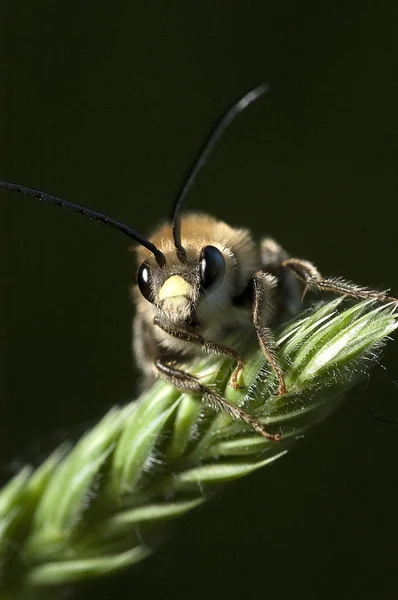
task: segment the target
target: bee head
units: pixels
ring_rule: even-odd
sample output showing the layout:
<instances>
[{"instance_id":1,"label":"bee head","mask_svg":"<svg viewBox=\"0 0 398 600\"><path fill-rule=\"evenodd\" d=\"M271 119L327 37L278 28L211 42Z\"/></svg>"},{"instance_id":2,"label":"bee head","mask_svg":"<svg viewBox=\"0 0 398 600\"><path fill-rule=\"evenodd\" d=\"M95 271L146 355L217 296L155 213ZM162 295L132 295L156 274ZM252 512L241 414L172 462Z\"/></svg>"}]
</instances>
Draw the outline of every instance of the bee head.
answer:
<instances>
[{"instance_id":1,"label":"bee head","mask_svg":"<svg viewBox=\"0 0 398 600\"><path fill-rule=\"evenodd\" d=\"M138 256L140 263L137 274L137 285L141 296L154 305L166 319L174 323L187 323L194 324L197 320L197 311L204 305L210 303L216 299L219 304L223 297L227 299L228 295L229 282L236 262L231 252L220 243L212 241L202 228L213 224L209 217L202 215L191 215L188 219L188 225L195 226L195 235L191 234L184 244L184 261L179 255L172 241L170 225L166 225L156 232L153 238L160 249L165 258L165 264L161 266L142 248L138 248Z\"/></svg>"}]
</instances>

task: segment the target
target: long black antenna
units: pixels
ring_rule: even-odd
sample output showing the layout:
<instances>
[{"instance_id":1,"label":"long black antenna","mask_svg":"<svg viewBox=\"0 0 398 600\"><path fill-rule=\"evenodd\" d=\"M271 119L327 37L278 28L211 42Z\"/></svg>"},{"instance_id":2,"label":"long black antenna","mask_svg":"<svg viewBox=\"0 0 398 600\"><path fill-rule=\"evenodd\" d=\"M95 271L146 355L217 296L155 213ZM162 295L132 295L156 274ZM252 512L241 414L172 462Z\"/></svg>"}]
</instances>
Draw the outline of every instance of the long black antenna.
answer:
<instances>
[{"instance_id":1,"label":"long black antenna","mask_svg":"<svg viewBox=\"0 0 398 600\"><path fill-rule=\"evenodd\" d=\"M205 164L210 154L225 131L238 114L253 102L269 91L269 83L262 83L257 87L250 91L231 107L221 119L213 130L197 156L187 177L183 184L174 204L171 217L174 243L177 251L177 255L180 261L186 262L186 253L181 242L181 222L180 213L182 205L198 174Z\"/></svg>"},{"instance_id":2,"label":"long black antenna","mask_svg":"<svg viewBox=\"0 0 398 600\"><path fill-rule=\"evenodd\" d=\"M118 221L104 214L95 211L81 205L75 204L68 201L34 189L28 188L22 185L0 180L0 188L9 191L20 193L24 195L40 199L44 202L56 205L69 211L77 213L116 229L128 237L132 239L149 250L154 256L158 264L162 267L166 262L164 254L152 243L144 237L129 227Z\"/></svg>"}]
</instances>

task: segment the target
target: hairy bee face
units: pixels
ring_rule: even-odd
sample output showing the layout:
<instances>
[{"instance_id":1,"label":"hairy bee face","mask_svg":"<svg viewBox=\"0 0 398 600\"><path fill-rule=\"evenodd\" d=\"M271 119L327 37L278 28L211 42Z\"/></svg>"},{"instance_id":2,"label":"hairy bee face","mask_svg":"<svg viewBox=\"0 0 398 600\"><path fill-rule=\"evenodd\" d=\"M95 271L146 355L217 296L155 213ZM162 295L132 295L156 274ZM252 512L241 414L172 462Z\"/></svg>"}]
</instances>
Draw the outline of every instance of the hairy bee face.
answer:
<instances>
[{"instance_id":1,"label":"hairy bee face","mask_svg":"<svg viewBox=\"0 0 398 600\"><path fill-rule=\"evenodd\" d=\"M170 225L166 225L156 231L151 238L165 256L165 265L160 267L152 256L145 256L145 250L138 248L138 258L142 260L137 275L136 299L145 313L151 312L151 316L165 319L171 323L181 326L197 326L210 320L212 316L229 303L231 298L242 285L246 275L239 266L238 257L231 246L231 232L239 232L239 241L247 241L242 230L234 230L225 224L205 215L192 214L184 218L182 230L188 233L184 245L186 261L179 260L172 239ZM247 248L237 246L239 251L247 253ZM220 230L225 235L220 238Z\"/></svg>"},{"instance_id":2,"label":"hairy bee face","mask_svg":"<svg viewBox=\"0 0 398 600\"><path fill-rule=\"evenodd\" d=\"M138 287L142 297L151 304L156 311L172 322L177 323L189 322L193 320L200 293L200 276L196 257L192 257L187 263L181 264L174 253L169 252L166 256L166 264L162 269L150 258L145 260L138 269L137 278Z\"/></svg>"},{"instance_id":3,"label":"hairy bee face","mask_svg":"<svg viewBox=\"0 0 398 600\"><path fill-rule=\"evenodd\" d=\"M144 261L138 269L137 280L138 287L142 297L153 305L162 316L172 323L198 325L198 313L203 313L203 308L218 299L218 304L222 303L225 292L229 287L228 283L234 273L234 257L222 247L207 245L200 249L188 245L186 249L186 262L179 261L174 250L165 254L166 264L162 269L152 260L148 259ZM227 274L227 263L229 268Z\"/></svg>"}]
</instances>

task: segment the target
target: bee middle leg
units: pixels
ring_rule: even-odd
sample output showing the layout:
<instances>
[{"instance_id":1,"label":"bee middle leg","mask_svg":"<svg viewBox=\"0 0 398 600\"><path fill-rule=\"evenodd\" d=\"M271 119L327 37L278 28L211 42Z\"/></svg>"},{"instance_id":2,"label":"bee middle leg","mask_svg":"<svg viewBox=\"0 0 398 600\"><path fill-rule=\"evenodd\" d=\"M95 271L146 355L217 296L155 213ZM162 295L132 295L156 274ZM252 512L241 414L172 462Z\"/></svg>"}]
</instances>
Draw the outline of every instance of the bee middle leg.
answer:
<instances>
[{"instance_id":1,"label":"bee middle leg","mask_svg":"<svg viewBox=\"0 0 398 600\"><path fill-rule=\"evenodd\" d=\"M221 411L226 413L233 418L249 425L258 433L264 437L272 441L279 441L282 435L278 434L269 434L263 427L261 423L240 408L228 402L221 396L213 391L208 387L202 384L196 376L181 370L168 363L160 358L156 358L154 364L155 368L162 377L166 379L179 390L201 396L204 403L216 411Z\"/></svg>"},{"instance_id":2,"label":"bee middle leg","mask_svg":"<svg viewBox=\"0 0 398 600\"><path fill-rule=\"evenodd\" d=\"M274 349L274 345L270 328L263 324L264 316L269 319L271 318L273 313L272 296L276 286L276 282L273 276L267 273L261 271L254 274L252 281L253 285L252 319L259 343L262 350L273 370L279 382L278 395L283 395L287 391L285 382L283 372L277 361Z\"/></svg>"},{"instance_id":3,"label":"bee middle leg","mask_svg":"<svg viewBox=\"0 0 398 600\"><path fill-rule=\"evenodd\" d=\"M244 363L241 357L232 349L218 344L212 341L207 340L200 335L194 332L189 332L169 325L162 322L155 318L154 323L160 328L168 334L181 340L191 343L199 345L205 354L211 354L228 357L236 361L237 365L233 373L231 383L235 390L240 388L238 381L239 374L243 369Z\"/></svg>"}]
</instances>

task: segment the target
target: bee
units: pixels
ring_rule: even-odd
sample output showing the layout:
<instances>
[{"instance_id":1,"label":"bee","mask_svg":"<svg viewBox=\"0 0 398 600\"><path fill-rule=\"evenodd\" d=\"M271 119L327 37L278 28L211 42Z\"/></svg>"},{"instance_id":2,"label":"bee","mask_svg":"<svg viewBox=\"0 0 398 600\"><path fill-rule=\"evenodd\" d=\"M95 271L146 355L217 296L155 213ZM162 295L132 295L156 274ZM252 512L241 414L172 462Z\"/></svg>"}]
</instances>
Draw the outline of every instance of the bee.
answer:
<instances>
[{"instance_id":1,"label":"bee","mask_svg":"<svg viewBox=\"0 0 398 600\"><path fill-rule=\"evenodd\" d=\"M182 207L188 193L215 146L235 117L250 104L268 91L268 84L263 83L245 95L226 112L210 135L175 200L170 220L155 229L147 238L124 224L106 215L43 192L5 181L0 181L0 188L33 197L83 215L114 228L138 243L136 250L138 265L136 282L131 291L136 310L133 327L133 346L136 360L144 375L147 386L156 377L163 378L180 390L200 397L205 404L251 426L257 433L273 441L278 441L282 435L267 433L262 424L238 406L229 403L218 392L202 383L199 378L180 366L189 364L202 353L228 357L235 366L230 383L235 389L240 387L240 375L244 368L243 358L233 349L224 344L229 332L251 330L275 375L278 387L277 394L282 395L287 392L284 375L275 352L272 335L272 326L282 315L296 313L307 290L317 290L360 299L373 299L381 302L398 301L385 293L358 286L339 278L325 279L311 262L290 256L277 242L268 237L257 243L248 229L234 227L207 214L195 213L182 213Z\"/></svg>"}]
</instances>

